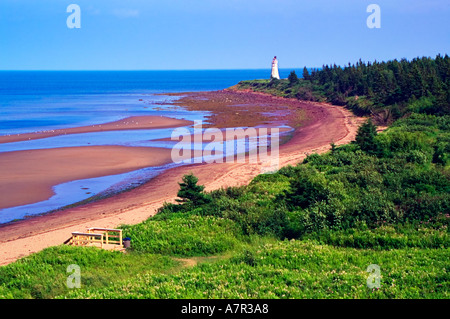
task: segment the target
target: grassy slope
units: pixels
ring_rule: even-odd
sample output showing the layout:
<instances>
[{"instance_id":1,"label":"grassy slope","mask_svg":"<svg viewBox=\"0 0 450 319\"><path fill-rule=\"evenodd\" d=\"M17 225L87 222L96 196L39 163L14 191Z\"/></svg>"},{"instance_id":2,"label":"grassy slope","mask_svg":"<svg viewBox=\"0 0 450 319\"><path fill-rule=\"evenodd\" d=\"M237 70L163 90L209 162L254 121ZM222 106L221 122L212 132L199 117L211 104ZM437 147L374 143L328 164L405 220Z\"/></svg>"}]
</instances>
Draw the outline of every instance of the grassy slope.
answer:
<instances>
[{"instance_id":1,"label":"grassy slope","mask_svg":"<svg viewBox=\"0 0 450 319\"><path fill-rule=\"evenodd\" d=\"M319 244L309 241L283 241L266 239L265 241L251 244L248 250L233 253L233 257L215 262L202 264L192 268L185 269L175 274L166 275L147 273L123 280L101 289L92 288L87 285L85 289L75 290L66 297L73 298L257 298L441 298L448 298L449 281L447 257L450 249L405 249L378 251L363 249L342 248ZM368 275L367 268L371 264L378 264L381 268L381 289L368 289L367 284Z\"/></svg>"}]
</instances>

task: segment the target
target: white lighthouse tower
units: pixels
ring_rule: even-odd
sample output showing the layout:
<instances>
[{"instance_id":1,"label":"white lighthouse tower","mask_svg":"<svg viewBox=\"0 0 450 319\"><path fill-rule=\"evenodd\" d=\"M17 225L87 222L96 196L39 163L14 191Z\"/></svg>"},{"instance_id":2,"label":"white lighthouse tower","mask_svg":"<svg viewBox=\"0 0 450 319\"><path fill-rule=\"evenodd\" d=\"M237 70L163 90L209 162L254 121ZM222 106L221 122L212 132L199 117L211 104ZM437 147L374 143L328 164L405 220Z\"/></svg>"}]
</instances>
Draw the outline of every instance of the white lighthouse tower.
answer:
<instances>
[{"instance_id":1,"label":"white lighthouse tower","mask_svg":"<svg viewBox=\"0 0 450 319\"><path fill-rule=\"evenodd\" d=\"M272 64L271 74L271 78L280 79L278 68L278 61L276 55L273 59Z\"/></svg>"}]
</instances>

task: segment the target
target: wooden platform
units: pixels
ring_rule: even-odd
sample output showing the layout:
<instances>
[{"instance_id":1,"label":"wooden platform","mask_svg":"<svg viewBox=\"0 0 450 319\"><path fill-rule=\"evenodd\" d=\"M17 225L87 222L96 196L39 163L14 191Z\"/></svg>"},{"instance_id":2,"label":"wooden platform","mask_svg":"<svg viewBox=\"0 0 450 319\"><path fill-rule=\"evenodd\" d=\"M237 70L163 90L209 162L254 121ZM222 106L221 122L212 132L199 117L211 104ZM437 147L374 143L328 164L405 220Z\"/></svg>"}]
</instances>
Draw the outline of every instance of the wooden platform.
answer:
<instances>
[{"instance_id":1,"label":"wooden platform","mask_svg":"<svg viewBox=\"0 0 450 319\"><path fill-rule=\"evenodd\" d=\"M72 237L68 239L65 243L69 245L78 246L91 246L109 250L125 251L123 244L122 229L114 229L91 227L85 232L73 232Z\"/></svg>"}]
</instances>

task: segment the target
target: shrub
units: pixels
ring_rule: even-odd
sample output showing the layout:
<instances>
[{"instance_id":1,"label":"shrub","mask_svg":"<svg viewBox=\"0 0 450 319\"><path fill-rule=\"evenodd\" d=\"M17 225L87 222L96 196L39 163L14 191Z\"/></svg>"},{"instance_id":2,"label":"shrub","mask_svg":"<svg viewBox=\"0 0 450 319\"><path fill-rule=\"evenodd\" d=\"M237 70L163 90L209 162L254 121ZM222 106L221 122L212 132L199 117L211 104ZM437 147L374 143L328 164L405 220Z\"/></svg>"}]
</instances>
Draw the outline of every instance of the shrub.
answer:
<instances>
[{"instance_id":1,"label":"shrub","mask_svg":"<svg viewBox=\"0 0 450 319\"><path fill-rule=\"evenodd\" d=\"M131 238L132 246L133 250L141 252L181 256L201 256L221 253L233 248L236 245L241 233L237 225L231 220L209 216L203 217L201 216L181 214L174 214L164 220L154 220L151 218L143 223L131 226L123 226L124 235Z\"/></svg>"},{"instance_id":2,"label":"shrub","mask_svg":"<svg viewBox=\"0 0 450 319\"><path fill-rule=\"evenodd\" d=\"M314 168L310 166L302 165L291 180L289 190L284 192L284 196L288 205L291 207L298 207L305 208L317 202L327 199L328 195L328 191L326 187L326 180L324 176Z\"/></svg>"},{"instance_id":3,"label":"shrub","mask_svg":"<svg viewBox=\"0 0 450 319\"><path fill-rule=\"evenodd\" d=\"M297 92L295 95L296 98L300 100L309 101L315 101L319 100L315 97L313 90L309 87L305 87L301 86L303 87L299 87Z\"/></svg>"},{"instance_id":4,"label":"shrub","mask_svg":"<svg viewBox=\"0 0 450 319\"><path fill-rule=\"evenodd\" d=\"M406 220L415 220L428 221L432 218L436 218L439 214L448 213L450 210L450 193L440 194L434 195L426 193L423 193L415 197L407 199L401 205L404 212L404 216Z\"/></svg>"},{"instance_id":5,"label":"shrub","mask_svg":"<svg viewBox=\"0 0 450 319\"><path fill-rule=\"evenodd\" d=\"M399 218L393 202L388 199L387 195L382 192L378 189L371 188L366 191L363 191L359 196L359 201L358 205L356 209L353 213L350 220L348 220L348 224L353 226L355 223L355 221L363 221L368 225L373 226L381 222L396 222Z\"/></svg>"}]
</instances>

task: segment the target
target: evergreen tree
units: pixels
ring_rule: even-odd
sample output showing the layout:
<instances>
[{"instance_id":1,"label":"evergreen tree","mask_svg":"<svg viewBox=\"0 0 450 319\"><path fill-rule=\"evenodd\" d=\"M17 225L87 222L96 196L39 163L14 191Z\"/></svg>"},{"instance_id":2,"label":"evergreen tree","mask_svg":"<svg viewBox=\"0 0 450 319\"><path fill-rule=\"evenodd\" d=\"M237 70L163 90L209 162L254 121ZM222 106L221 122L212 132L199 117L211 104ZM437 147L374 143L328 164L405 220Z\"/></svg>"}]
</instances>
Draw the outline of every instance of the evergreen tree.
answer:
<instances>
[{"instance_id":1,"label":"evergreen tree","mask_svg":"<svg viewBox=\"0 0 450 319\"><path fill-rule=\"evenodd\" d=\"M176 195L181 199L176 199L177 202L184 203L189 203L195 206L201 205L207 203L211 199L207 195L203 193L204 186L200 185L197 185L198 180L199 179L192 174L184 175L182 183L179 183L180 189Z\"/></svg>"},{"instance_id":2,"label":"evergreen tree","mask_svg":"<svg viewBox=\"0 0 450 319\"><path fill-rule=\"evenodd\" d=\"M308 69L307 70L306 65L303 69L303 73L302 76L304 80L310 80L310 75Z\"/></svg>"},{"instance_id":3,"label":"evergreen tree","mask_svg":"<svg viewBox=\"0 0 450 319\"><path fill-rule=\"evenodd\" d=\"M361 126L358 130L356 137L355 143L365 152L372 155L379 155L379 148L375 138L377 134L376 127L372 122L369 117L369 120Z\"/></svg>"},{"instance_id":4,"label":"evergreen tree","mask_svg":"<svg viewBox=\"0 0 450 319\"><path fill-rule=\"evenodd\" d=\"M290 85L294 85L298 83L299 81L298 77L295 72L296 71L292 70L288 78Z\"/></svg>"}]
</instances>

